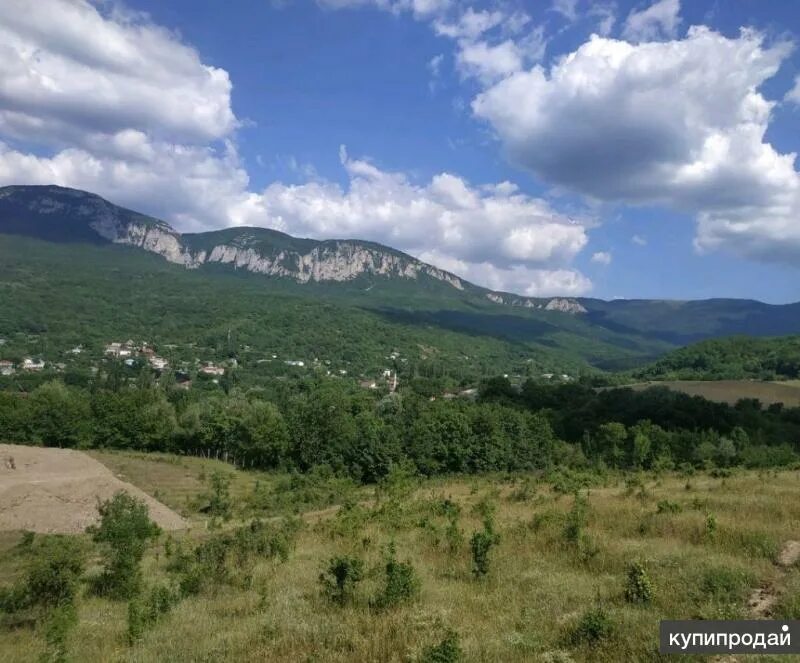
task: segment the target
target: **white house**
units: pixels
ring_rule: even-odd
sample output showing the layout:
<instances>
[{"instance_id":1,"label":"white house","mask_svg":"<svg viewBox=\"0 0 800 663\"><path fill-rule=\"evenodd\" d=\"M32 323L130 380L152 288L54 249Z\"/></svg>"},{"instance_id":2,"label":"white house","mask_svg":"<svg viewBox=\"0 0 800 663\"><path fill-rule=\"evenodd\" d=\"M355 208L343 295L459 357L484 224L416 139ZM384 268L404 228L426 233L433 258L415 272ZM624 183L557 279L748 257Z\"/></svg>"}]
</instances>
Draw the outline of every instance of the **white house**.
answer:
<instances>
[{"instance_id":1,"label":"white house","mask_svg":"<svg viewBox=\"0 0 800 663\"><path fill-rule=\"evenodd\" d=\"M221 376L224 375L225 371L224 367L218 366L210 362L208 362L198 370L205 375Z\"/></svg>"},{"instance_id":2,"label":"white house","mask_svg":"<svg viewBox=\"0 0 800 663\"><path fill-rule=\"evenodd\" d=\"M0 375L5 376L13 375L15 371L13 363L10 361L4 360L0 360Z\"/></svg>"},{"instance_id":3,"label":"white house","mask_svg":"<svg viewBox=\"0 0 800 663\"><path fill-rule=\"evenodd\" d=\"M45 366L45 362L42 360L35 360L29 357L23 358L22 370L29 371L39 371L43 370Z\"/></svg>"},{"instance_id":4,"label":"white house","mask_svg":"<svg viewBox=\"0 0 800 663\"><path fill-rule=\"evenodd\" d=\"M168 361L164 358L157 356L149 357L149 362L153 369L160 371L166 369L168 366Z\"/></svg>"}]
</instances>

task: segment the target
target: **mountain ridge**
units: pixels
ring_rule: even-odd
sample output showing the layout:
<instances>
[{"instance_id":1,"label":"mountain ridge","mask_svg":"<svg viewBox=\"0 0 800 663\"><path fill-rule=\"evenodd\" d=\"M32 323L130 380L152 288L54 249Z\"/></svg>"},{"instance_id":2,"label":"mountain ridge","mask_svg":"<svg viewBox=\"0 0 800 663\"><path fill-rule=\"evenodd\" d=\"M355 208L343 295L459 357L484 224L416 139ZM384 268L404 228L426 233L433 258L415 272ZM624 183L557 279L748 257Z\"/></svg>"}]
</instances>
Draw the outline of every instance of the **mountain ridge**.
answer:
<instances>
[{"instance_id":1,"label":"mountain ridge","mask_svg":"<svg viewBox=\"0 0 800 663\"><path fill-rule=\"evenodd\" d=\"M301 288L322 297L341 296L358 305L401 307L418 312L417 319L431 321L431 310L448 311L467 308L475 312L473 319L460 314L459 323L472 331L485 329L485 316L493 312L502 314L491 325L499 330L503 311L517 310L570 334L577 329L585 336L616 338L617 344L651 339L674 347L705 339L733 335L774 336L800 333L800 303L768 304L754 300L723 298L700 300L605 300L587 297L531 297L486 289L396 249L375 242L353 239L315 239L295 237L277 230L243 226L197 233L180 233L165 221L116 205L95 194L53 185L13 185L0 188L0 234L24 236L49 242L118 245L156 255L166 261L194 271L227 271L271 280L270 289ZM451 315L445 315L448 324L454 324Z\"/></svg>"}]
</instances>

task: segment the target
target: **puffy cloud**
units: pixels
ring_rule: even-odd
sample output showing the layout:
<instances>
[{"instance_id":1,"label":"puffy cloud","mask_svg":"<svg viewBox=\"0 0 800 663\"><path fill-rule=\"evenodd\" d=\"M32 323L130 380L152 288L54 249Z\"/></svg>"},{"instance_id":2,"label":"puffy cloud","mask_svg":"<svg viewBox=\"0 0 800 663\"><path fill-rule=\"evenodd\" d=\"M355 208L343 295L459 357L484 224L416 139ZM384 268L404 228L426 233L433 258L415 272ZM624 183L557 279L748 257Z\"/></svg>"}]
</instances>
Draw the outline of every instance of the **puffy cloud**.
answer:
<instances>
[{"instance_id":1,"label":"puffy cloud","mask_svg":"<svg viewBox=\"0 0 800 663\"><path fill-rule=\"evenodd\" d=\"M227 136L238 124L230 106L231 83L226 71L202 64L195 50L184 44L173 34L134 15L118 12L104 17L96 7L84 0L37 0L35 7L24 0L4 0L0 5L0 130L7 135L34 141L45 139L73 143L87 133L115 135L129 129L172 136L188 141L206 141Z\"/></svg>"},{"instance_id":2,"label":"puffy cloud","mask_svg":"<svg viewBox=\"0 0 800 663\"><path fill-rule=\"evenodd\" d=\"M724 248L760 258L796 256L800 253L800 183L794 166L795 154L780 154L764 139L773 105L758 92L759 85L775 74L791 48L784 43L765 48L761 35L744 29L738 38L728 38L703 27L692 27L684 40L635 44L595 36L547 71L539 66L510 75L482 92L472 103L475 114L491 123L512 159L550 182L601 200L663 204L698 215L697 247L702 250Z\"/></svg>"},{"instance_id":3,"label":"puffy cloud","mask_svg":"<svg viewBox=\"0 0 800 663\"><path fill-rule=\"evenodd\" d=\"M587 243L586 225L554 212L546 202L518 193L507 183L486 187L473 187L456 175L443 172L424 184L414 184L403 174L383 171L367 161L350 158L343 149L342 162L349 178L348 188L344 189L330 182L318 181L295 185L275 183L266 188L257 200L258 213L253 218L269 219L269 224L293 233L318 237L359 237L371 239L404 249L415 255L432 253L468 264L489 263L506 270L518 266L533 268L567 265Z\"/></svg>"},{"instance_id":4,"label":"puffy cloud","mask_svg":"<svg viewBox=\"0 0 800 663\"><path fill-rule=\"evenodd\" d=\"M622 35L627 39L634 41L649 41L661 38L671 38L675 36L681 20L679 15L680 11L680 0L660 0L645 9L638 11L633 11L627 16Z\"/></svg>"},{"instance_id":5,"label":"puffy cloud","mask_svg":"<svg viewBox=\"0 0 800 663\"><path fill-rule=\"evenodd\" d=\"M503 78L522 69L524 61L524 55L514 41L507 40L494 46L484 41L474 42L465 41L461 44L457 57L458 64L463 74L469 76L473 76L487 82Z\"/></svg>"},{"instance_id":6,"label":"puffy cloud","mask_svg":"<svg viewBox=\"0 0 800 663\"><path fill-rule=\"evenodd\" d=\"M596 263L602 265L607 265L611 264L612 260L612 256L610 252L604 251L592 253L591 262Z\"/></svg>"},{"instance_id":7,"label":"puffy cloud","mask_svg":"<svg viewBox=\"0 0 800 663\"><path fill-rule=\"evenodd\" d=\"M456 259L436 251L426 251L417 256L422 260L439 266L444 269L456 273L473 282L481 284L493 290L509 292L534 297L543 297L560 295L579 296L586 294L592 290L592 282L577 270L564 268L548 269L537 269L518 265L508 268L500 268L488 262L478 263L471 263Z\"/></svg>"}]
</instances>

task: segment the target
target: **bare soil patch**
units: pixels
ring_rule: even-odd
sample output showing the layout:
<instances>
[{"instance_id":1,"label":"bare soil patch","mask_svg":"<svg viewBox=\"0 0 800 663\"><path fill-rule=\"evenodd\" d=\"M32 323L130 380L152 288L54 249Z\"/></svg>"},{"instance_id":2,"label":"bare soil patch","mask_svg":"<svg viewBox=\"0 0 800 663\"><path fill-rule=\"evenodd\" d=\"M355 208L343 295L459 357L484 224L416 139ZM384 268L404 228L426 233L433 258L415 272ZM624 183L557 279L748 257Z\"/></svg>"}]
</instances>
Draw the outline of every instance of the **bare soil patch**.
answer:
<instances>
[{"instance_id":1,"label":"bare soil patch","mask_svg":"<svg viewBox=\"0 0 800 663\"><path fill-rule=\"evenodd\" d=\"M777 602L779 597L779 591L773 586L766 586L754 590L751 594L749 600L749 604L751 616L755 618L766 618L771 616L773 608ZM781 576L785 575L785 570L792 566L800 560L800 541L790 540L785 542L776 560L776 564L781 570Z\"/></svg>"},{"instance_id":2,"label":"bare soil patch","mask_svg":"<svg viewBox=\"0 0 800 663\"><path fill-rule=\"evenodd\" d=\"M4 444L0 444L0 530L29 530L41 533L78 533L97 521L97 504L122 490L146 503L152 519L163 529L172 530L185 527L185 522L179 515L138 488L115 477L109 469L96 460L79 451Z\"/></svg>"}]
</instances>

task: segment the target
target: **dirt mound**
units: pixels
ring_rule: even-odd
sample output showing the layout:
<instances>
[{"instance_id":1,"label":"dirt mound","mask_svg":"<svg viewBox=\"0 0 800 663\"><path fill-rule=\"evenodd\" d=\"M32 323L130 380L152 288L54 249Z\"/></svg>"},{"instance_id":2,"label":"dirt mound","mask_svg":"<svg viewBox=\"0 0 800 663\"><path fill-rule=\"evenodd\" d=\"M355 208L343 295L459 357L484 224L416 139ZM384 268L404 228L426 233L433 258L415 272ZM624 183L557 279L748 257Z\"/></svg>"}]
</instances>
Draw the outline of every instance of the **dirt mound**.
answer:
<instances>
[{"instance_id":1,"label":"dirt mound","mask_svg":"<svg viewBox=\"0 0 800 663\"><path fill-rule=\"evenodd\" d=\"M29 530L42 533L78 533L97 521L97 503L123 490L147 504L151 518L164 529L171 530L185 527L185 523L180 516L133 485L117 479L107 467L83 453L71 450L0 444L0 530Z\"/></svg>"}]
</instances>

